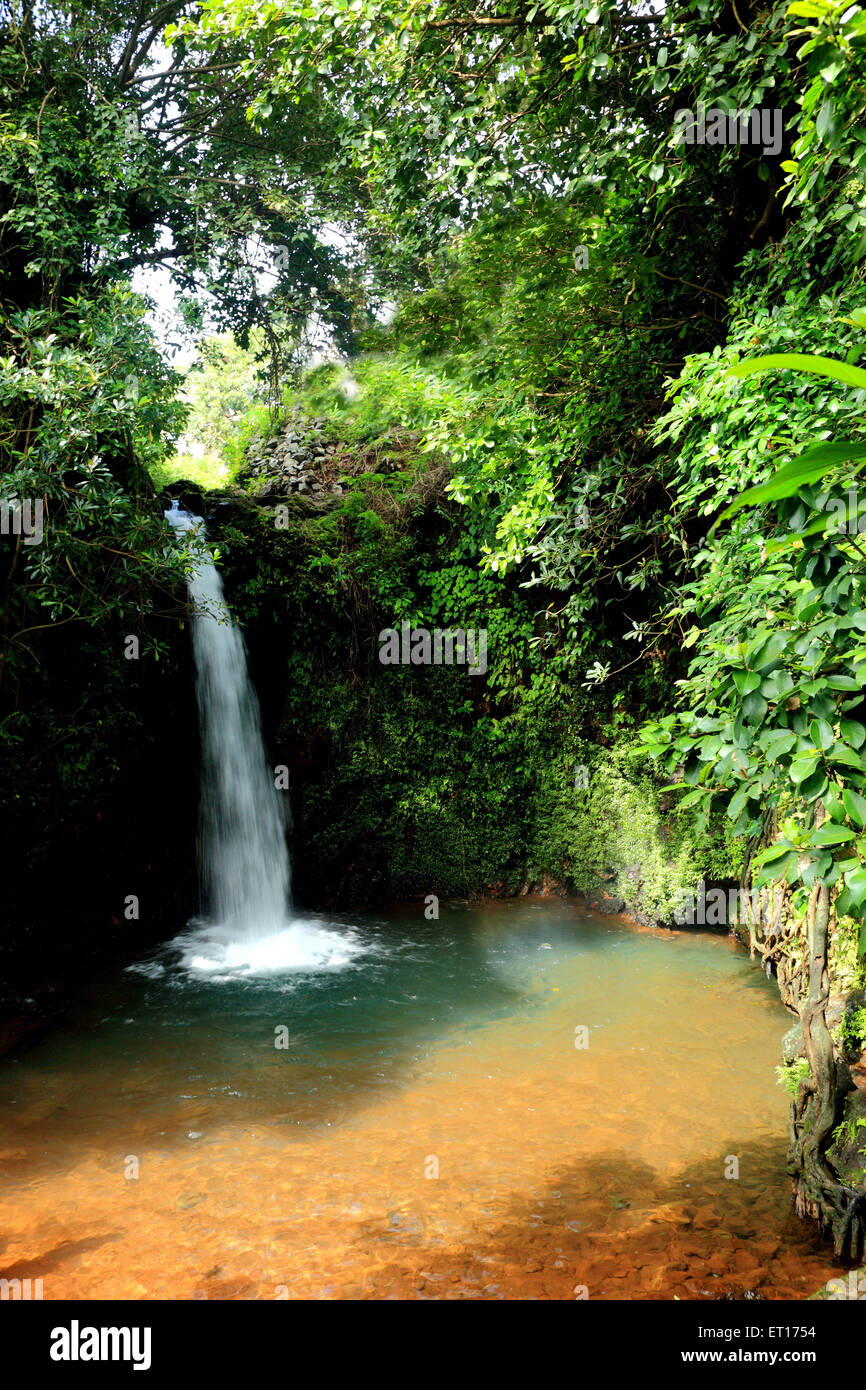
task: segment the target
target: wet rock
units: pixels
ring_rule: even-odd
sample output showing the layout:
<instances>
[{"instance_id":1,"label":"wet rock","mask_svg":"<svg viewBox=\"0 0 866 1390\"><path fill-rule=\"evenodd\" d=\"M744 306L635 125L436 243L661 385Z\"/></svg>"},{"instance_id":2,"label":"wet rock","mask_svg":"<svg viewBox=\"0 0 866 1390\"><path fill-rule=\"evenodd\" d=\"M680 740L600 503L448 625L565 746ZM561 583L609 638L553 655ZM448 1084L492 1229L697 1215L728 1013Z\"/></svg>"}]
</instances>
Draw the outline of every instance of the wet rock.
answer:
<instances>
[{"instance_id":1,"label":"wet rock","mask_svg":"<svg viewBox=\"0 0 866 1390\"><path fill-rule=\"evenodd\" d=\"M162 495L173 501L177 501L182 509L197 515L203 515L204 501L203 492L196 484L188 480L181 479L167 486Z\"/></svg>"},{"instance_id":2,"label":"wet rock","mask_svg":"<svg viewBox=\"0 0 866 1390\"><path fill-rule=\"evenodd\" d=\"M625 902L623 898L610 896L601 890L597 890L588 894L586 898L586 905L593 910L604 913L621 913L625 907Z\"/></svg>"},{"instance_id":3,"label":"wet rock","mask_svg":"<svg viewBox=\"0 0 866 1390\"><path fill-rule=\"evenodd\" d=\"M206 507L205 516L209 527L215 527L217 534L222 526L242 519L256 509L251 498L242 492L234 492L229 495L220 497L209 496L206 500Z\"/></svg>"},{"instance_id":4,"label":"wet rock","mask_svg":"<svg viewBox=\"0 0 866 1390\"><path fill-rule=\"evenodd\" d=\"M755 1241L752 1244L752 1250L758 1260L763 1261L768 1261L775 1258L780 1248L781 1243L778 1238Z\"/></svg>"},{"instance_id":5,"label":"wet rock","mask_svg":"<svg viewBox=\"0 0 866 1390\"><path fill-rule=\"evenodd\" d=\"M802 1026L798 1023L791 1028L782 1038L781 1048L783 1059L789 1065L800 1058L805 1056L805 1046Z\"/></svg>"},{"instance_id":6,"label":"wet rock","mask_svg":"<svg viewBox=\"0 0 866 1390\"><path fill-rule=\"evenodd\" d=\"M424 1220L418 1215L410 1212L400 1211L392 1211L388 1216L388 1226L390 1231L398 1232L402 1235L422 1234L424 1230Z\"/></svg>"},{"instance_id":7,"label":"wet rock","mask_svg":"<svg viewBox=\"0 0 866 1390\"><path fill-rule=\"evenodd\" d=\"M271 478L269 478L255 489L254 496L259 500L264 500L282 495L283 490L279 482Z\"/></svg>"}]
</instances>

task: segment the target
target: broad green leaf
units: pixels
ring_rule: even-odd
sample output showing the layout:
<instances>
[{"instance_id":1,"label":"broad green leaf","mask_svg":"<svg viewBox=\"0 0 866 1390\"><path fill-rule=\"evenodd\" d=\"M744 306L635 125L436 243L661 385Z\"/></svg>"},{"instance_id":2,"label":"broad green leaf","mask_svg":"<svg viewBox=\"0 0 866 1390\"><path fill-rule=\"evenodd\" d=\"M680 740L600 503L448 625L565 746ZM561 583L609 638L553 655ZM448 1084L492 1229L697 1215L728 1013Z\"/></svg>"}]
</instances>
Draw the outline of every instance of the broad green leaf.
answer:
<instances>
[{"instance_id":1,"label":"broad green leaf","mask_svg":"<svg viewBox=\"0 0 866 1390\"><path fill-rule=\"evenodd\" d=\"M814 801L825 793L828 783L823 769L819 767L813 774L800 783L799 790L801 797L808 801Z\"/></svg>"},{"instance_id":2,"label":"broad green leaf","mask_svg":"<svg viewBox=\"0 0 866 1390\"><path fill-rule=\"evenodd\" d=\"M738 363L730 368L730 374L736 377L744 377L769 370L784 369L799 371L835 380L859 388L866 388L866 371L824 356L793 353L772 354Z\"/></svg>"},{"instance_id":3,"label":"broad green leaf","mask_svg":"<svg viewBox=\"0 0 866 1390\"><path fill-rule=\"evenodd\" d=\"M761 635L751 643L746 653L746 665L753 667L755 671L761 672L774 665L786 648L790 637L789 633L782 631L777 631L766 637Z\"/></svg>"},{"instance_id":4,"label":"broad green leaf","mask_svg":"<svg viewBox=\"0 0 866 1390\"><path fill-rule=\"evenodd\" d=\"M833 748L827 755L829 762L846 765L859 769L863 766L861 757L843 743L837 741Z\"/></svg>"},{"instance_id":5,"label":"broad green leaf","mask_svg":"<svg viewBox=\"0 0 866 1390\"><path fill-rule=\"evenodd\" d=\"M698 802L702 799L710 795L709 788L699 787L689 792L677 803L677 809L681 809L686 808Z\"/></svg>"},{"instance_id":6,"label":"broad green leaf","mask_svg":"<svg viewBox=\"0 0 866 1390\"><path fill-rule=\"evenodd\" d=\"M850 914L857 909L849 890L845 887L837 896L834 905L834 910L837 917Z\"/></svg>"},{"instance_id":7,"label":"broad green leaf","mask_svg":"<svg viewBox=\"0 0 866 1390\"><path fill-rule=\"evenodd\" d=\"M854 906L860 907L866 898L866 867L859 865L845 874L845 885Z\"/></svg>"},{"instance_id":8,"label":"broad green leaf","mask_svg":"<svg viewBox=\"0 0 866 1390\"><path fill-rule=\"evenodd\" d=\"M834 845L848 842L856 837L856 832L849 827L835 824L826 823L811 832L811 842L815 845Z\"/></svg>"},{"instance_id":9,"label":"broad green leaf","mask_svg":"<svg viewBox=\"0 0 866 1390\"><path fill-rule=\"evenodd\" d=\"M803 487L818 480L832 467L866 458L866 443L837 442L816 445L794 460L778 469L768 480L747 489L720 514L719 521L725 520L744 507L792 497Z\"/></svg>"},{"instance_id":10,"label":"broad green leaf","mask_svg":"<svg viewBox=\"0 0 866 1390\"><path fill-rule=\"evenodd\" d=\"M793 761L790 767L790 775L793 782L799 784L814 773L818 755L816 754L807 754L799 757Z\"/></svg>"},{"instance_id":11,"label":"broad green leaf","mask_svg":"<svg viewBox=\"0 0 866 1390\"><path fill-rule=\"evenodd\" d=\"M789 853L792 847L789 841L785 840L773 844L756 856L754 861L756 865L769 863Z\"/></svg>"},{"instance_id":12,"label":"broad green leaf","mask_svg":"<svg viewBox=\"0 0 866 1390\"><path fill-rule=\"evenodd\" d=\"M826 12L825 6L814 3L814 0L796 0L788 6L786 14L809 18L823 18Z\"/></svg>"},{"instance_id":13,"label":"broad green leaf","mask_svg":"<svg viewBox=\"0 0 866 1390\"><path fill-rule=\"evenodd\" d=\"M768 709L768 702L756 691L746 696L742 703L743 714L750 723L757 723L762 720Z\"/></svg>"},{"instance_id":14,"label":"broad green leaf","mask_svg":"<svg viewBox=\"0 0 866 1390\"><path fill-rule=\"evenodd\" d=\"M768 762L775 763L781 757L792 750L797 741L796 736L792 733L781 733L775 731L766 746L766 754Z\"/></svg>"},{"instance_id":15,"label":"broad green leaf","mask_svg":"<svg viewBox=\"0 0 866 1390\"><path fill-rule=\"evenodd\" d=\"M810 735L814 744L823 751L829 750L835 744L835 736L829 723L823 719L814 719L810 726Z\"/></svg>"},{"instance_id":16,"label":"broad green leaf","mask_svg":"<svg viewBox=\"0 0 866 1390\"><path fill-rule=\"evenodd\" d=\"M839 122L836 104L832 99L828 98L822 105L816 121L815 128L819 138L829 144L835 143L839 128Z\"/></svg>"},{"instance_id":17,"label":"broad green leaf","mask_svg":"<svg viewBox=\"0 0 866 1390\"><path fill-rule=\"evenodd\" d=\"M740 696L744 696L749 694L760 686L761 682L760 676L757 672L740 669L733 672L733 677L735 685Z\"/></svg>"}]
</instances>

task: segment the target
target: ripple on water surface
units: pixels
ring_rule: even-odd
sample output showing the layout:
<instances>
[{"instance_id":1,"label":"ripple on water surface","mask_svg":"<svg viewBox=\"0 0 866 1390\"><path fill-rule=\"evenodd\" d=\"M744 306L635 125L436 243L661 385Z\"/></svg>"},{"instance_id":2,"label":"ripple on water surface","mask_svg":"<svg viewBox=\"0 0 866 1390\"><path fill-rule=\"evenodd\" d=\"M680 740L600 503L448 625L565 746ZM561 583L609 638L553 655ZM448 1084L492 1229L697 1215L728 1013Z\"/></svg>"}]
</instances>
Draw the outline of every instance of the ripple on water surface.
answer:
<instances>
[{"instance_id":1,"label":"ripple on water surface","mask_svg":"<svg viewBox=\"0 0 866 1390\"><path fill-rule=\"evenodd\" d=\"M775 989L729 940L708 934L643 932L614 919L589 919L566 904L523 901L473 909L443 903L439 922L426 921L421 906L361 920L297 921L266 943L234 942L203 926L184 933L160 952L81 991L60 1023L8 1056L0 1068L0 1222L7 1238L0 1275L43 1275L45 1298L504 1297L574 1298L585 1287L590 1298L804 1298L835 1272L826 1252L791 1214L784 1164L787 1098L774 1081L780 1036L789 1024Z\"/></svg>"},{"instance_id":2,"label":"ripple on water surface","mask_svg":"<svg viewBox=\"0 0 866 1390\"><path fill-rule=\"evenodd\" d=\"M288 972L343 968L363 950L358 933L350 928L336 931L315 920L306 921L300 919L287 924L283 929L262 937L238 936L223 927L202 925L177 937L173 944L180 952L180 964L187 970L208 973L222 981L229 981L235 977L280 974Z\"/></svg>"}]
</instances>

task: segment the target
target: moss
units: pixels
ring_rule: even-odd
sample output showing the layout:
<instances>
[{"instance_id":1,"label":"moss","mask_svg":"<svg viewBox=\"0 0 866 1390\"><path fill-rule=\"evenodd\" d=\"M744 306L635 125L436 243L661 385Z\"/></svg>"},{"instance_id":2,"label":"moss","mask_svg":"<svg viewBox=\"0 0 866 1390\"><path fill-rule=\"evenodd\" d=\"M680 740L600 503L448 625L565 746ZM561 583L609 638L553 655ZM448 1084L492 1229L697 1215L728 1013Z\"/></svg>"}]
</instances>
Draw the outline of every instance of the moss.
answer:
<instances>
[{"instance_id":1,"label":"moss","mask_svg":"<svg viewBox=\"0 0 866 1390\"><path fill-rule=\"evenodd\" d=\"M537 826L529 867L530 876L550 875L562 879L570 889L585 893L605 886L611 894L623 898L627 907L655 920L670 921L682 891L693 889L700 880L731 876L738 868L737 851L725 841L721 828L696 839L689 819L673 810L662 812L664 799L646 756L628 740L609 750L583 746L582 758L551 765L546 771L536 799L534 820Z\"/></svg>"},{"instance_id":2,"label":"moss","mask_svg":"<svg viewBox=\"0 0 866 1390\"><path fill-rule=\"evenodd\" d=\"M834 992L841 993L866 986L866 959L860 955L859 946L860 922L848 916L844 915L832 921L829 941L828 962L830 977Z\"/></svg>"}]
</instances>

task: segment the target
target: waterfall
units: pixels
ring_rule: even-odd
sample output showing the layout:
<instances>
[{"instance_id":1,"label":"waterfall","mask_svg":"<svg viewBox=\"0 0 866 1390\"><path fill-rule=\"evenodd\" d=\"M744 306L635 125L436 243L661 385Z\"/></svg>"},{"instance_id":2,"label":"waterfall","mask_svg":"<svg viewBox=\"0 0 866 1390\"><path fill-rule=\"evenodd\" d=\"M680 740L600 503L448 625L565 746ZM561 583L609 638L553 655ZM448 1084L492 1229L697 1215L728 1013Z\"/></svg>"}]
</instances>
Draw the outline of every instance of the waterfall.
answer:
<instances>
[{"instance_id":1,"label":"waterfall","mask_svg":"<svg viewBox=\"0 0 866 1390\"><path fill-rule=\"evenodd\" d=\"M283 814L264 746L258 701L249 675L244 640L225 602L222 581L205 542L202 520L181 510L176 501L164 516L178 532L193 532L194 569L188 582L193 608L192 634L201 743L201 849L203 892L208 918L194 924L200 931L183 942L189 947L187 964L200 969L237 968L249 970L272 970L308 965L341 964L354 952L353 938L292 919L290 860L285 840Z\"/></svg>"}]
</instances>

